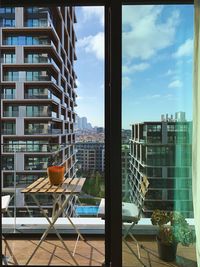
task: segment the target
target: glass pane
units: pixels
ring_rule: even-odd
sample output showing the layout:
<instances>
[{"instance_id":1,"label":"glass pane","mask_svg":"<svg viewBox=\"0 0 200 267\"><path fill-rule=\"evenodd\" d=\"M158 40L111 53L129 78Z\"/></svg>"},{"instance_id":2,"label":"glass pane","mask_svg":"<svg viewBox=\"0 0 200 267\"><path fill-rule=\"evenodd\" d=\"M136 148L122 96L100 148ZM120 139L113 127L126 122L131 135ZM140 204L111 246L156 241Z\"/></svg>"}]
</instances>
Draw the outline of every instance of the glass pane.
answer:
<instances>
[{"instance_id":1,"label":"glass pane","mask_svg":"<svg viewBox=\"0 0 200 267\"><path fill-rule=\"evenodd\" d=\"M190 227L194 224L193 215L192 192L192 90L193 44L193 5L137 5L139 6L129 5L123 7L122 23L123 27L122 39L123 49L122 56L123 60L122 71L122 122L123 126L122 133L122 187L123 255L123 266L135 266L142 263L149 266L147 251L153 252L157 258L149 253L150 259L158 262L159 266L164 266L167 255L160 255L154 238L148 239L143 236L142 242L140 235L152 233L151 226L169 222L169 225L158 228L154 228L153 233L162 244L178 243L177 252L178 258L173 258L173 253L168 251L169 261L181 259L189 267L189 260L196 261L194 235ZM137 250L137 241L146 248ZM185 218L189 219L190 225L186 223ZM189 248L182 245L190 245ZM173 216L178 216L175 220ZM175 224L170 227L170 223Z\"/></svg>"},{"instance_id":2,"label":"glass pane","mask_svg":"<svg viewBox=\"0 0 200 267\"><path fill-rule=\"evenodd\" d=\"M12 248L20 266L29 260L30 254L26 253L25 258L21 257L21 252L29 247L31 252L35 249L35 244L22 239L19 247L15 233L22 232L33 234L37 232L43 233L50 220L57 220L55 226L64 240L67 247L63 247L59 240L52 240L52 247L55 251L50 249L51 244L44 241L38 251L40 258L36 253L27 265L51 265L72 266L89 265L101 266L105 258L105 231L104 200L105 196L104 157L105 153L104 134L104 7L54 7L20 7L8 10L12 14L6 15L1 12L2 19L8 19L7 24L12 25L12 19L16 18L17 28L12 30L7 28L3 29L2 40L4 51L8 56L4 58L9 64L1 68L4 86L3 91L6 96L1 103L1 108L3 120L2 130L2 167L1 174L3 195L9 194L11 198L8 209L8 213L3 213L2 224L3 232L13 232ZM41 205L43 213L31 193L27 194L21 191L40 178L44 179L42 184L51 192L46 191L33 193ZM66 181L51 185L46 169L50 167L63 167L64 171L60 176ZM86 243L82 236L77 234L76 229L88 237ZM100 202L102 204L101 213L99 211ZM52 233L56 237L54 229L50 229ZM91 237L90 233L99 236ZM34 27L42 27L39 31ZM3 243L2 255L5 248ZM13 263L10 256L9 263ZM6 256L10 253L6 250Z\"/></svg>"}]
</instances>

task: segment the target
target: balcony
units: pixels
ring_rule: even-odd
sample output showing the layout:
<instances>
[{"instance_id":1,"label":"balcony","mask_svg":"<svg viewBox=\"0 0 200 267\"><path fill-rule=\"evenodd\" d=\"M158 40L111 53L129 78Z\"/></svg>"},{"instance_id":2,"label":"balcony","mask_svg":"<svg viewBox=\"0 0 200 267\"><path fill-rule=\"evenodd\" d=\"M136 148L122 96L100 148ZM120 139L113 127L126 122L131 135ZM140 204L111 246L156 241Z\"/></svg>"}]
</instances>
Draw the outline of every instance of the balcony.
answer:
<instances>
[{"instance_id":1,"label":"balcony","mask_svg":"<svg viewBox=\"0 0 200 267\"><path fill-rule=\"evenodd\" d=\"M62 134L62 130L60 129L48 129L50 130L46 129L48 130L42 129L43 130L39 129L25 129L25 134L28 135L42 134L43 135L50 135L55 134L53 135Z\"/></svg>"},{"instance_id":2,"label":"balcony","mask_svg":"<svg viewBox=\"0 0 200 267\"><path fill-rule=\"evenodd\" d=\"M79 240L77 249L75 254L75 258L80 266L101 266L105 258L105 254L104 225L103 221L98 218L94 219L86 218L72 218L73 222L81 228L86 227L82 231L87 240L86 242ZM179 266L187 266L194 267L195 265L196 258L195 245L188 248L180 245L178 246L176 262L168 263L162 261L156 257L157 253L157 246L154 235L145 236L141 233L136 235L137 240L148 250L153 254L149 254L152 267ZM75 265L59 241L53 237L49 237L38 250L37 255L31 261L31 265L59 265L63 266L70 265ZM13 252L17 260L19 265L24 265L33 251L38 240L37 236L32 235L30 236L24 234L28 229L32 228L32 219L20 218L17 221L17 228L20 229L21 235L19 239L16 234L14 238L9 236L7 238L10 246L13 247ZM123 244L122 248L124 257L123 260L123 266L140 266L134 255L130 253L130 250ZM65 232L68 233L67 237L64 237L64 241L69 248L70 248L72 252L77 239L69 235L70 231L70 227L66 220L62 228L61 220L58 227L60 233L65 227ZM47 227L46 221L37 218L34 222L37 222L37 231L42 232L41 230ZM148 256L145 250L141 250L141 257L148 266ZM11 219L3 218L3 223L6 229L12 224ZM137 254L137 248L134 243L130 241L129 243L134 252ZM99 232L100 234L91 236L89 231ZM26 250L26 256L20 252Z\"/></svg>"},{"instance_id":3,"label":"balcony","mask_svg":"<svg viewBox=\"0 0 200 267\"><path fill-rule=\"evenodd\" d=\"M41 111L37 111L39 112L28 112L26 113L26 117L45 117L56 118L58 117L56 112Z\"/></svg>"},{"instance_id":4,"label":"balcony","mask_svg":"<svg viewBox=\"0 0 200 267\"><path fill-rule=\"evenodd\" d=\"M16 130L14 129L2 129L1 132L2 135L15 135L16 134Z\"/></svg>"},{"instance_id":5,"label":"balcony","mask_svg":"<svg viewBox=\"0 0 200 267\"><path fill-rule=\"evenodd\" d=\"M43 233L48 225L46 219L33 215L32 210L35 203L29 202L30 206L29 213L31 217L27 217L27 211L23 210L17 212L16 225L14 226L14 218L4 217L2 222L3 224L3 232L8 233L9 231L8 241L11 247L13 247L13 252L16 257L19 264L21 265L25 264L34 249L39 237L33 235L36 233ZM92 264L99 266L104 262L105 254L105 240L104 225L105 221L97 217L90 218L78 217L72 217L71 219L76 226L80 228L87 240L86 242L79 240L77 250L75 254L75 260L81 265ZM64 265L73 265L73 262L67 253L62 247L61 243L55 239L55 236L50 236L43 244L37 253L37 257L35 257L31 260L31 264L46 265L53 265L57 264ZM155 241L155 230L150 224L150 219L142 218L134 230L134 234L139 241L151 252L150 256L152 267L157 267L166 266L165 264L152 254L157 254L157 245ZM76 240L73 236L74 232L69 223L65 218L59 217L56 227L61 235L68 234L63 238L72 251L74 247ZM45 162L43 157L34 162L25 160L25 166L23 174L28 173L32 173L46 172L47 167L50 162L47 156ZM177 262L182 261L186 264L194 264L196 259L195 250L195 246L190 246L189 248L183 247L179 243L177 255ZM138 263L136 259L123 243L124 266L132 266L133 262L137 266ZM34 150L29 150L31 145L15 145L15 151L20 152L41 151L35 148L42 148L42 153L45 152L48 145L33 145L35 146ZM13 161L13 165L9 164L5 166L11 166L11 168L3 169L5 174L13 173L15 165ZM2 190L5 192L15 192L15 186L8 186ZM141 252L142 258L146 264L148 260L147 253L142 250ZM137 249L134 243L129 239L129 243L133 250L137 253ZM18 191L22 187L27 186L26 182L16 185ZM28 247L26 255L21 256L20 251L22 251ZM45 198L45 202L46 209L51 208L51 207ZM13 212L15 202L11 202L10 210ZM55 164L58 165L63 163L56 158ZM13 228L16 227L16 234L12 236ZM68 154L73 155L74 151L70 149ZM10 147L8 152L13 152L13 145L10 150ZM6 143L3 148L8 149ZM18 233L20 233L20 241L18 238ZM16 206L17 210L22 207ZM73 168L73 164L69 165ZM184 258L186 254L188 258ZM174 266L179 266L174 263Z\"/></svg>"},{"instance_id":6,"label":"balcony","mask_svg":"<svg viewBox=\"0 0 200 267\"><path fill-rule=\"evenodd\" d=\"M2 94L1 97L3 99L15 99L15 94Z\"/></svg>"},{"instance_id":7,"label":"balcony","mask_svg":"<svg viewBox=\"0 0 200 267\"><path fill-rule=\"evenodd\" d=\"M4 111L3 114L4 117L18 117L19 115L19 111Z\"/></svg>"},{"instance_id":8,"label":"balcony","mask_svg":"<svg viewBox=\"0 0 200 267\"><path fill-rule=\"evenodd\" d=\"M37 59L36 57L33 58L32 56L31 58L27 57L24 59L24 63L35 64L52 64L58 71L60 70L58 66L53 59L54 58L49 57L41 56L38 55Z\"/></svg>"},{"instance_id":9,"label":"balcony","mask_svg":"<svg viewBox=\"0 0 200 267\"><path fill-rule=\"evenodd\" d=\"M33 152L37 153L38 152L47 152L51 153L55 152L59 150L59 147L57 145L41 144L14 144L16 145L8 144L4 144L3 148L3 152L7 153L22 152L27 152L25 153Z\"/></svg>"},{"instance_id":10,"label":"balcony","mask_svg":"<svg viewBox=\"0 0 200 267\"><path fill-rule=\"evenodd\" d=\"M25 95L25 99L51 99L58 103L61 103L61 100L53 94L49 92L48 93L40 94L34 93L36 94L32 93L26 93Z\"/></svg>"}]
</instances>

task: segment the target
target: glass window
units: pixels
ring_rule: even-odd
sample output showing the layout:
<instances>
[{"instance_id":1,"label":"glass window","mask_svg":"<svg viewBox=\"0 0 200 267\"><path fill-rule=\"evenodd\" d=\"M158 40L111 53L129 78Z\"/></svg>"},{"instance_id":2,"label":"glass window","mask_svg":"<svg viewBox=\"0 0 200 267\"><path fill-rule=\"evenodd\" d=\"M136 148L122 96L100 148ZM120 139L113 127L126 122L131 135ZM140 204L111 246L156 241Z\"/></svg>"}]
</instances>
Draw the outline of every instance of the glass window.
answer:
<instances>
[{"instance_id":1,"label":"glass window","mask_svg":"<svg viewBox=\"0 0 200 267\"><path fill-rule=\"evenodd\" d=\"M33 43L33 38L29 36L27 36L26 39L26 44L28 45L32 45Z\"/></svg>"},{"instance_id":2,"label":"glass window","mask_svg":"<svg viewBox=\"0 0 200 267\"><path fill-rule=\"evenodd\" d=\"M144 202L145 210L141 217L150 217L153 210L158 209L181 212L185 217L193 218L192 197L192 191L190 186L192 177L192 126L192 89L193 47L194 33L193 28L194 12L193 5L183 5L124 5L122 9L122 121L123 129L129 129L133 131L131 137L131 161L129 165L129 171L126 199L131 203L140 205L142 178L144 174L149 180L148 192ZM123 252L125 266L131 265L127 255Z\"/></svg>"},{"instance_id":3,"label":"glass window","mask_svg":"<svg viewBox=\"0 0 200 267\"><path fill-rule=\"evenodd\" d=\"M18 39L18 45L25 45L26 44L26 40L25 36L19 36Z\"/></svg>"},{"instance_id":4,"label":"glass window","mask_svg":"<svg viewBox=\"0 0 200 267\"><path fill-rule=\"evenodd\" d=\"M26 80L28 81L32 81L33 80L32 75L32 71L27 71L26 74Z\"/></svg>"}]
</instances>

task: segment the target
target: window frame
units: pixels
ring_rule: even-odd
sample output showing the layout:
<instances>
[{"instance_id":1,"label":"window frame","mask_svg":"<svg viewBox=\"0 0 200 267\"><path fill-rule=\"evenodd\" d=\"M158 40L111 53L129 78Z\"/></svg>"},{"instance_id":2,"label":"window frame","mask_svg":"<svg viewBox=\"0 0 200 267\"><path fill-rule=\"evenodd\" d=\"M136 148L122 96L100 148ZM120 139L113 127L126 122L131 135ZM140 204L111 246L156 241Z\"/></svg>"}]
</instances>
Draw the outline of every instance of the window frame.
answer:
<instances>
[{"instance_id":1,"label":"window frame","mask_svg":"<svg viewBox=\"0 0 200 267\"><path fill-rule=\"evenodd\" d=\"M157 4L194 4L193 0L127 0L125 1L119 0L57 0L56 5L79 6L105 6L105 92L105 189L106 202L105 213L106 218L105 225L105 266L109 266L122 267L122 242L121 225L122 221L121 216L121 197L122 193L121 168L121 113L122 109L121 104L122 97L121 92L122 70L122 22L122 5L134 5ZM1 0L1 6L23 6L25 7L30 6L30 2L23 0ZM54 6L56 1L51 0L31 0L31 6Z\"/></svg>"}]
</instances>

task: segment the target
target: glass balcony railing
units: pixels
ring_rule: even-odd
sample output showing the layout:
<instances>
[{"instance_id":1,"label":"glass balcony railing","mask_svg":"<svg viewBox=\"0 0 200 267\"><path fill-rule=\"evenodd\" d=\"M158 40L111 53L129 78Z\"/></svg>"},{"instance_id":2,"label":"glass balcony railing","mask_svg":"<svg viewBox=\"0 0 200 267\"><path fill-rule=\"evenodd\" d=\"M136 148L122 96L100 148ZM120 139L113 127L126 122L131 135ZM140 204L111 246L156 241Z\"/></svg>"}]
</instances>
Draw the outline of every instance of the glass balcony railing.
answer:
<instances>
[{"instance_id":1,"label":"glass balcony railing","mask_svg":"<svg viewBox=\"0 0 200 267\"><path fill-rule=\"evenodd\" d=\"M51 113L52 112L44 111L40 111L36 112L28 112L26 113L26 117L53 117Z\"/></svg>"},{"instance_id":2,"label":"glass balcony railing","mask_svg":"<svg viewBox=\"0 0 200 267\"><path fill-rule=\"evenodd\" d=\"M45 13L49 11L49 9L45 7L29 7L25 9L25 12L28 14L38 14Z\"/></svg>"},{"instance_id":3,"label":"glass balcony railing","mask_svg":"<svg viewBox=\"0 0 200 267\"><path fill-rule=\"evenodd\" d=\"M46 18L41 18L35 19L37 18L30 19L30 18L26 20L25 23L25 27L32 27L30 28L37 27L48 27L49 25L48 19Z\"/></svg>"},{"instance_id":4,"label":"glass balcony railing","mask_svg":"<svg viewBox=\"0 0 200 267\"><path fill-rule=\"evenodd\" d=\"M8 153L10 152L14 153L15 152L54 152L58 150L59 148L59 146L58 145L40 144L14 144L16 145L10 144L4 144L3 151L4 152Z\"/></svg>"},{"instance_id":5,"label":"glass balcony railing","mask_svg":"<svg viewBox=\"0 0 200 267\"><path fill-rule=\"evenodd\" d=\"M18 117L19 115L19 111L4 111L3 114L4 117Z\"/></svg>"},{"instance_id":6,"label":"glass balcony railing","mask_svg":"<svg viewBox=\"0 0 200 267\"><path fill-rule=\"evenodd\" d=\"M60 129L48 129L50 130L46 129L25 129L25 134L31 135L36 134L42 134L47 135L51 134L49 135L54 134L61 134L62 132L62 130Z\"/></svg>"},{"instance_id":7,"label":"glass balcony railing","mask_svg":"<svg viewBox=\"0 0 200 267\"><path fill-rule=\"evenodd\" d=\"M50 99L54 100L58 103L61 103L61 100L53 94L50 93L49 95L49 93L45 94L41 94L27 93L29 94L25 94L25 99Z\"/></svg>"},{"instance_id":8,"label":"glass balcony railing","mask_svg":"<svg viewBox=\"0 0 200 267\"><path fill-rule=\"evenodd\" d=\"M11 64L16 63L16 59L15 55L12 57L2 57L1 59L1 63L7 64Z\"/></svg>"},{"instance_id":9,"label":"glass balcony railing","mask_svg":"<svg viewBox=\"0 0 200 267\"><path fill-rule=\"evenodd\" d=\"M16 134L16 130L14 129L2 129L1 132L2 135L15 135Z\"/></svg>"},{"instance_id":10,"label":"glass balcony railing","mask_svg":"<svg viewBox=\"0 0 200 267\"><path fill-rule=\"evenodd\" d=\"M15 94L2 94L1 97L3 99L15 99Z\"/></svg>"},{"instance_id":11,"label":"glass balcony railing","mask_svg":"<svg viewBox=\"0 0 200 267\"><path fill-rule=\"evenodd\" d=\"M35 93L31 94L33 93L27 93L29 94L25 94L25 99L49 99L49 95L47 94L33 94Z\"/></svg>"},{"instance_id":12,"label":"glass balcony railing","mask_svg":"<svg viewBox=\"0 0 200 267\"><path fill-rule=\"evenodd\" d=\"M24 63L28 63L32 64L36 63L36 64L40 63L47 64L45 63L53 64L58 71L59 69L59 67L58 66L52 58L48 57L45 57L39 56L37 57L30 57L32 58L27 57L24 59Z\"/></svg>"}]
</instances>

